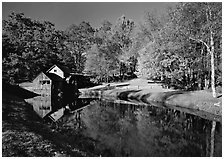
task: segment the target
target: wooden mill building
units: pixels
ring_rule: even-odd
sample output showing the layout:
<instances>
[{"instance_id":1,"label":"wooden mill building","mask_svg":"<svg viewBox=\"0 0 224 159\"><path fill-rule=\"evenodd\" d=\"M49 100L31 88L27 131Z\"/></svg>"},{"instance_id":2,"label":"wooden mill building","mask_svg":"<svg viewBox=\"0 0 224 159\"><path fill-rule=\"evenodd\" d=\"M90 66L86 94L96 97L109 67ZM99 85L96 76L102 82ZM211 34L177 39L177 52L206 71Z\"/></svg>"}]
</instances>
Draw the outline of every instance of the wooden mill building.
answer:
<instances>
[{"instance_id":1,"label":"wooden mill building","mask_svg":"<svg viewBox=\"0 0 224 159\"><path fill-rule=\"evenodd\" d=\"M62 96L62 94L69 95L71 95L79 93L78 89L90 86L90 81L89 77L82 74L80 74L72 73L68 67L57 65L53 65L53 66L49 68L46 72L42 72L39 74L37 76L31 83L24 83L20 84L20 86L31 91L41 95L43 95Z\"/></svg>"},{"instance_id":2,"label":"wooden mill building","mask_svg":"<svg viewBox=\"0 0 224 159\"><path fill-rule=\"evenodd\" d=\"M32 82L32 91L38 94L45 95L52 95L53 91L55 93L61 91L62 91L63 82L64 82L63 78L60 77L54 74L49 73L45 73L41 72Z\"/></svg>"}]
</instances>

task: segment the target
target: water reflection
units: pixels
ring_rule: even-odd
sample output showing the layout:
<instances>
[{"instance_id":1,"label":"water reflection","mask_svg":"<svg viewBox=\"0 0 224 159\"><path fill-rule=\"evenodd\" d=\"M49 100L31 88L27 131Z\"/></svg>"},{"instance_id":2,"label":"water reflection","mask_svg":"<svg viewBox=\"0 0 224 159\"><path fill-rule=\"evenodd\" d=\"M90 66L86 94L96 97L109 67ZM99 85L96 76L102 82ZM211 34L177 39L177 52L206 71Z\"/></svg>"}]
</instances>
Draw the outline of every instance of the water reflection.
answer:
<instances>
[{"instance_id":1,"label":"water reflection","mask_svg":"<svg viewBox=\"0 0 224 159\"><path fill-rule=\"evenodd\" d=\"M41 117L46 116L50 118L54 121L58 121L58 127L63 135L68 136L69 140L74 141L78 144L80 139L77 138L77 134L91 139L94 143L91 148L87 146L87 148L92 150L93 152L102 156L128 156L139 157L143 156L147 157L166 156L174 156L208 156L211 154L212 138L212 121L174 109L169 109L162 107L129 104L125 102L120 102L104 100L95 100L87 98L86 99L80 98L63 101L41 97L37 97L33 102L34 109ZM222 152L222 140L221 123L217 121L214 136L214 156L221 156ZM83 141L80 145L80 148L85 148ZM40 104L40 101L46 104Z\"/></svg>"},{"instance_id":2,"label":"water reflection","mask_svg":"<svg viewBox=\"0 0 224 159\"><path fill-rule=\"evenodd\" d=\"M33 105L33 110L42 118L46 118L51 120L55 122L65 115L70 114L68 113L73 113L73 111L77 111L81 110L84 106L88 105L93 99L91 98L84 98L73 97L64 99L55 97L53 96L36 96L36 97L28 99L26 99L26 102L32 105Z\"/></svg>"},{"instance_id":3,"label":"water reflection","mask_svg":"<svg viewBox=\"0 0 224 159\"><path fill-rule=\"evenodd\" d=\"M27 102L31 104L32 106L33 104L33 108L36 113L42 118L43 118L52 111L51 98L50 96L35 96L37 97L26 99L25 98L26 102Z\"/></svg>"},{"instance_id":4,"label":"water reflection","mask_svg":"<svg viewBox=\"0 0 224 159\"><path fill-rule=\"evenodd\" d=\"M61 125L62 129L64 127L73 129L79 124L81 123L81 129L79 129L82 133L96 141L94 152L98 152L103 156L159 156L208 156L210 152L211 128L211 121L203 119L197 116L192 115L172 109L159 108L152 106L140 106L109 102L107 101L93 101L88 108L81 110L81 116L80 121L74 120L75 116L67 116L63 123ZM221 124L217 123L215 138L215 147L214 156L221 156Z\"/></svg>"}]
</instances>

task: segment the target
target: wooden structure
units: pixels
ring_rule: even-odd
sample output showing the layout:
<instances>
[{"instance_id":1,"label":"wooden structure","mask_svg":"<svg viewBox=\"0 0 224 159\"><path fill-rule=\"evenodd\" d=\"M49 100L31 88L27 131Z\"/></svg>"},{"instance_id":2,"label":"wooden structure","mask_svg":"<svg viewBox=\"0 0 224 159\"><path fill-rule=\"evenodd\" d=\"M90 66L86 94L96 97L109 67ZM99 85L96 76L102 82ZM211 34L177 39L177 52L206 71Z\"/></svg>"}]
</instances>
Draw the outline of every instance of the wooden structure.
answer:
<instances>
[{"instance_id":1,"label":"wooden structure","mask_svg":"<svg viewBox=\"0 0 224 159\"><path fill-rule=\"evenodd\" d=\"M63 79L69 76L70 76L71 70L68 68L64 66L58 65L54 64L56 65L54 65L49 69L45 72L47 73L51 73L57 75Z\"/></svg>"},{"instance_id":2,"label":"wooden structure","mask_svg":"<svg viewBox=\"0 0 224 159\"><path fill-rule=\"evenodd\" d=\"M51 73L47 73L41 72L31 83L27 84L20 84L20 86L28 90L41 95L53 95L53 96L57 95L61 92L63 91L63 87L65 82L66 81L57 75Z\"/></svg>"},{"instance_id":3,"label":"wooden structure","mask_svg":"<svg viewBox=\"0 0 224 159\"><path fill-rule=\"evenodd\" d=\"M52 81L51 84L51 95L54 96L60 96L58 97L62 96L63 91L64 93L65 85L65 80L57 75L56 74L48 73L47 75L51 80Z\"/></svg>"},{"instance_id":4,"label":"wooden structure","mask_svg":"<svg viewBox=\"0 0 224 159\"><path fill-rule=\"evenodd\" d=\"M32 86L33 92L37 93L38 94L43 94L50 95L51 93L51 87L52 81L45 73L41 72L32 82Z\"/></svg>"},{"instance_id":5,"label":"wooden structure","mask_svg":"<svg viewBox=\"0 0 224 159\"><path fill-rule=\"evenodd\" d=\"M91 82L90 81L90 77L92 77L87 75L75 73L70 73L70 75L67 79L66 77L66 82L70 85L74 87L76 88L74 89L77 89L89 87L93 86Z\"/></svg>"},{"instance_id":6,"label":"wooden structure","mask_svg":"<svg viewBox=\"0 0 224 159\"><path fill-rule=\"evenodd\" d=\"M78 89L92 86L90 80L90 76L84 75L83 74L71 73L70 69L66 67L58 65L53 65L51 68L46 71L46 73L42 72L31 82L29 83L20 84L20 86L35 93L42 95L50 95L55 96L62 97L62 95L70 97L75 95L76 96L80 94L79 90Z\"/></svg>"}]
</instances>

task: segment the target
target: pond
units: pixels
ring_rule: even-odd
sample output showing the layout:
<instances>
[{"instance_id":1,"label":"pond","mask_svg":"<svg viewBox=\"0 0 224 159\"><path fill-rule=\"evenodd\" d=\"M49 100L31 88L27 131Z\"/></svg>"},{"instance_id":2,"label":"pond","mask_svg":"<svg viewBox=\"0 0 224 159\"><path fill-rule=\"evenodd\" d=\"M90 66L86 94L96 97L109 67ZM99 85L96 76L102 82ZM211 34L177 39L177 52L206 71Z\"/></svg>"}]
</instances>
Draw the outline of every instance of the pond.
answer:
<instances>
[{"instance_id":1,"label":"pond","mask_svg":"<svg viewBox=\"0 0 224 159\"><path fill-rule=\"evenodd\" d=\"M46 121L46 124L52 123L56 123L58 132L59 132L68 137L69 141L75 143L81 150L91 152L99 156L107 156L111 157L115 156L150 157L154 157L159 156L168 157L183 156L181 157L194 156L209 156L212 151L214 156L222 156L222 124L219 122L215 122L216 126L214 131L212 131L212 120L206 119L196 115L191 114L185 111L158 106L136 104L120 100L114 100L90 98L60 99L49 96L39 96L34 98L25 100L32 105L35 112ZM214 142L214 151L212 148Z\"/></svg>"}]
</instances>

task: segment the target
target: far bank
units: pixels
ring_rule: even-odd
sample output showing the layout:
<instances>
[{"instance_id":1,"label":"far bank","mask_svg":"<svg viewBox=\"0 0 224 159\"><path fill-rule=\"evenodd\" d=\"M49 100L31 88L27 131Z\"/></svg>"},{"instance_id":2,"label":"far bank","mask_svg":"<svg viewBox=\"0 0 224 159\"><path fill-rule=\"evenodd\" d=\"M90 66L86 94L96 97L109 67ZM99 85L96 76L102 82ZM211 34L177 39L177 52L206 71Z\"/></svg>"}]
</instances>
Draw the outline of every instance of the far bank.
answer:
<instances>
[{"instance_id":1,"label":"far bank","mask_svg":"<svg viewBox=\"0 0 224 159\"><path fill-rule=\"evenodd\" d=\"M142 79L133 79L135 80L128 81L124 83L112 83L86 89L79 90L84 94L96 96L100 96L106 98L113 98L118 99L145 104L150 104L154 103L162 105L169 107L169 106L180 107L193 110L202 111L213 114L213 115L218 116L219 120L221 120L222 112L222 98L221 94L216 98L212 97L212 93L204 90L196 91L187 91L170 89L166 89L161 86L161 84L146 80Z\"/></svg>"}]
</instances>

